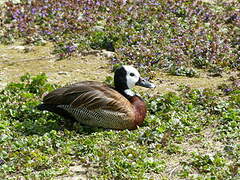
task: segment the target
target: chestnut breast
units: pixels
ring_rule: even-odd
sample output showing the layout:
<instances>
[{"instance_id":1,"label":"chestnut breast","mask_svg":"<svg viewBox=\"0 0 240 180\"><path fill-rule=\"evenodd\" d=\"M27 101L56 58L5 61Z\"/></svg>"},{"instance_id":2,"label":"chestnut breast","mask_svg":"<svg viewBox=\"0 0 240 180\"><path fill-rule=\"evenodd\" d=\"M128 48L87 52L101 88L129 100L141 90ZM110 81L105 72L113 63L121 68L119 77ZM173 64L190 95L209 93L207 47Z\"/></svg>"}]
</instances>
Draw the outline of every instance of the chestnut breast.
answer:
<instances>
[{"instance_id":1,"label":"chestnut breast","mask_svg":"<svg viewBox=\"0 0 240 180\"><path fill-rule=\"evenodd\" d=\"M131 97L131 99L129 99L129 100L133 106L134 113L135 115L134 124L136 127L142 124L146 116L146 112L147 112L145 103L144 102L140 97L135 95L136 96Z\"/></svg>"}]
</instances>

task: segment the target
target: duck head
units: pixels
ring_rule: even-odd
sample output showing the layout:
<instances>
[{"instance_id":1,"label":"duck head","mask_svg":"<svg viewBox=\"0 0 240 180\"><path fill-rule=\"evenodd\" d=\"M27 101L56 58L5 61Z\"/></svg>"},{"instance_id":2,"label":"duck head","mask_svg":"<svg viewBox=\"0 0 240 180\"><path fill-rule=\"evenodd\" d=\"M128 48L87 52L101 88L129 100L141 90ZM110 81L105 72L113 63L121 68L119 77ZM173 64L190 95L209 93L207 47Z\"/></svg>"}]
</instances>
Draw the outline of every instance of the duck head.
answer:
<instances>
[{"instance_id":1,"label":"duck head","mask_svg":"<svg viewBox=\"0 0 240 180\"><path fill-rule=\"evenodd\" d=\"M123 94L124 95L130 96L134 96L136 94L130 89L132 88L136 85L141 86L148 88L154 88L155 86L154 84L149 82L141 77L138 71L138 70L131 66L125 65L122 66L116 69L114 76L114 83L116 90Z\"/></svg>"}]
</instances>

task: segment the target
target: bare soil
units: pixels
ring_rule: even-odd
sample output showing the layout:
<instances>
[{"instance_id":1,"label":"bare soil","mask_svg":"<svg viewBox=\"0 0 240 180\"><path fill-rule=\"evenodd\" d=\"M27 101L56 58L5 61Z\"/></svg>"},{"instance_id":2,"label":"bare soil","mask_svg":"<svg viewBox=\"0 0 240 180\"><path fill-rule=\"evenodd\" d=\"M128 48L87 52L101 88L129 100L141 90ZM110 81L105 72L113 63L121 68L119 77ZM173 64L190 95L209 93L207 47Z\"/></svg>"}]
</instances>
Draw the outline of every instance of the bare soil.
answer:
<instances>
[{"instance_id":1,"label":"bare soil","mask_svg":"<svg viewBox=\"0 0 240 180\"><path fill-rule=\"evenodd\" d=\"M0 89L1 89L11 82L17 82L21 76L27 73L34 75L44 73L48 76L51 83L56 83L60 85L63 85L85 80L89 80L104 81L107 76L112 76L112 67L108 58L99 52L95 51L74 57L67 58L62 60L57 60L56 56L52 54L53 46L52 44L48 43L44 46L24 46L20 41L12 45L0 45ZM176 91L179 87L179 85L185 85L193 88L197 88L201 89L206 88L216 88L223 83L230 83L229 77L237 74L237 72L222 73L222 76L214 77L208 76L206 72L200 72L200 77L196 78L192 78L180 76L173 76L159 69L152 81L158 86L154 89L147 89L137 87L137 91L153 94L162 94L171 91Z\"/></svg>"},{"instance_id":2,"label":"bare soil","mask_svg":"<svg viewBox=\"0 0 240 180\"><path fill-rule=\"evenodd\" d=\"M100 56L95 55L90 53L85 56L66 58L68 59L59 60L52 54L53 47L50 43L43 46L36 46L32 47L24 46L19 42L12 45L0 45L0 88L3 88L7 83L19 81L19 78L23 75L27 73L34 75L44 73L49 77L50 82L64 85L69 83L73 83L78 81L89 80L94 80L103 81L106 76L110 75L110 70L108 60Z\"/></svg>"}]
</instances>

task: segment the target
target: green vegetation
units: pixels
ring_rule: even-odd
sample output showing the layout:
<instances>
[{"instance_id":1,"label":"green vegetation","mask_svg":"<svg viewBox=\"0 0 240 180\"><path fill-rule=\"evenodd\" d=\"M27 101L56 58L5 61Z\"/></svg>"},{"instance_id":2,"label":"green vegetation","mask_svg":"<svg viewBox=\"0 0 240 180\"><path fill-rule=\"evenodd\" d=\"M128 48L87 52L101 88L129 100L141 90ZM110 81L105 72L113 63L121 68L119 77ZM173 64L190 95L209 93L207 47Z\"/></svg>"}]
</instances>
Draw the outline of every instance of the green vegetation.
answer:
<instances>
[{"instance_id":1,"label":"green vegetation","mask_svg":"<svg viewBox=\"0 0 240 180\"><path fill-rule=\"evenodd\" d=\"M42 94L57 87L48 83L44 74L32 77L28 74L21 78L21 83L11 83L0 92L1 108L0 117L1 121L0 130L0 179L16 179L20 177L31 178L47 178L59 176L69 173L68 166L80 165L87 168L93 167L95 173L90 174L98 179L105 179L158 178L184 178L213 179L233 179L239 177L240 135L240 89L234 89L226 96L222 91L216 92L210 89L196 90L182 87L178 94L171 92L161 96L153 97L144 96L148 105L149 113L144 125L133 131L125 130L119 131L85 127L75 123L67 128L61 118L51 113L37 111L35 107L40 101ZM178 169L170 174L171 168L168 163L177 163ZM176 162L172 162L168 157L179 157ZM195 147L199 146L200 151Z\"/></svg>"},{"instance_id":2,"label":"green vegetation","mask_svg":"<svg viewBox=\"0 0 240 180\"><path fill-rule=\"evenodd\" d=\"M57 178L76 174L70 171L70 167L81 166L90 179L221 179L240 179L240 90L238 85L221 84L218 89L192 89L183 85L179 87L179 91L158 95L141 94L148 106L148 115L142 126L132 131L127 130L119 131L86 127L76 123L65 122L62 118L52 113L39 111L35 108L40 102L44 94L58 86L48 83L46 75L42 74L35 76L27 74L17 83L9 83L0 93L0 179L44 179ZM160 77L155 77L159 69L164 69L170 74L180 76L199 77L198 69L204 69L206 73L212 76L221 76L222 72L240 70L240 31L239 0L226 2L220 1L210 3L194 0L143 0L133 1L107 0L103 1L91 0L21 0L17 3L9 1L0 5L0 44L10 44L20 39L25 45L43 45L50 41L54 46L53 53L61 59L94 49L113 51L111 62L115 68L121 64L133 64L144 74L156 80ZM105 82L111 83L113 79L108 77ZM235 82L240 77L235 77L231 80Z\"/></svg>"},{"instance_id":3,"label":"green vegetation","mask_svg":"<svg viewBox=\"0 0 240 180\"><path fill-rule=\"evenodd\" d=\"M0 43L11 43L20 38L27 44L43 44L47 41L52 41L55 45L55 53L61 58L80 53L84 50L89 49L104 49L115 52L115 57L111 58L113 63L124 63L133 64L142 68L144 71L157 70L157 68L171 69L171 74L183 75L191 77L195 75L195 71L188 72L182 69L195 68L209 68L216 66L228 69L240 69L239 43L240 39L239 1L217 1L213 4L200 1L170 0L165 1L161 0L119 1L98 1L80 0L82 1L56 0L49 1L45 0L32 0L34 1L21 0L21 3L13 3L10 1L4 4L0 9L0 16L2 20L0 24ZM173 65L177 73L173 72Z\"/></svg>"}]
</instances>

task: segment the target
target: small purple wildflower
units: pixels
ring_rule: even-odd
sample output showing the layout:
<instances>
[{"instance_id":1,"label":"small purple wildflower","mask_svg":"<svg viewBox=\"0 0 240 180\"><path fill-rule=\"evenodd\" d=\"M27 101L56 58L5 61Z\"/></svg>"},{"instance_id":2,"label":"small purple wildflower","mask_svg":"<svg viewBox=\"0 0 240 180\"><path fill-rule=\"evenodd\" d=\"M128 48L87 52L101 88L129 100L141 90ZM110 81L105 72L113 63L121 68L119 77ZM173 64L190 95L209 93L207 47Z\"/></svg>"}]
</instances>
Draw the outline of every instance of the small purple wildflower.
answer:
<instances>
[{"instance_id":1,"label":"small purple wildflower","mask_svg":"<svg viewBox=\"0 0 240 180\"><path fill-rule=\"evenodd\" d=\"M223 90L225 91L223 92L228 93L233 91L233 89L232 88L228 88Z\"/></svg>"},{"instance_id":2,"label":"small purple wildflower","mask_svg":"<svg viewBox=\"0 0 240 180\"><path fill-rule=\"evenodd\" d=\"M0 166L4 164L6 162L4 160L0 159Z\"/></svg>"},{"instance_id":3,"label":"small purple wildflower","mask_svg":"<svg viewBox=\"0 0 240 180\"><path fill-rule=\"evenodd\" d=\"M71 53L75 51L77 47L76 45L72 45L70 46L66 46L66 49L68 53Z\"/></svg>"},{"instance_id":4,"label":"small purple wildflower","mask_svg":"<svg viewBox=\"0 0 240 180\"><path fill-rule=\"evenodd\" d=\"M31 12L33 15L36 14L37 10L36 8L32 8Z\"/></svg>"}]
</instances>

